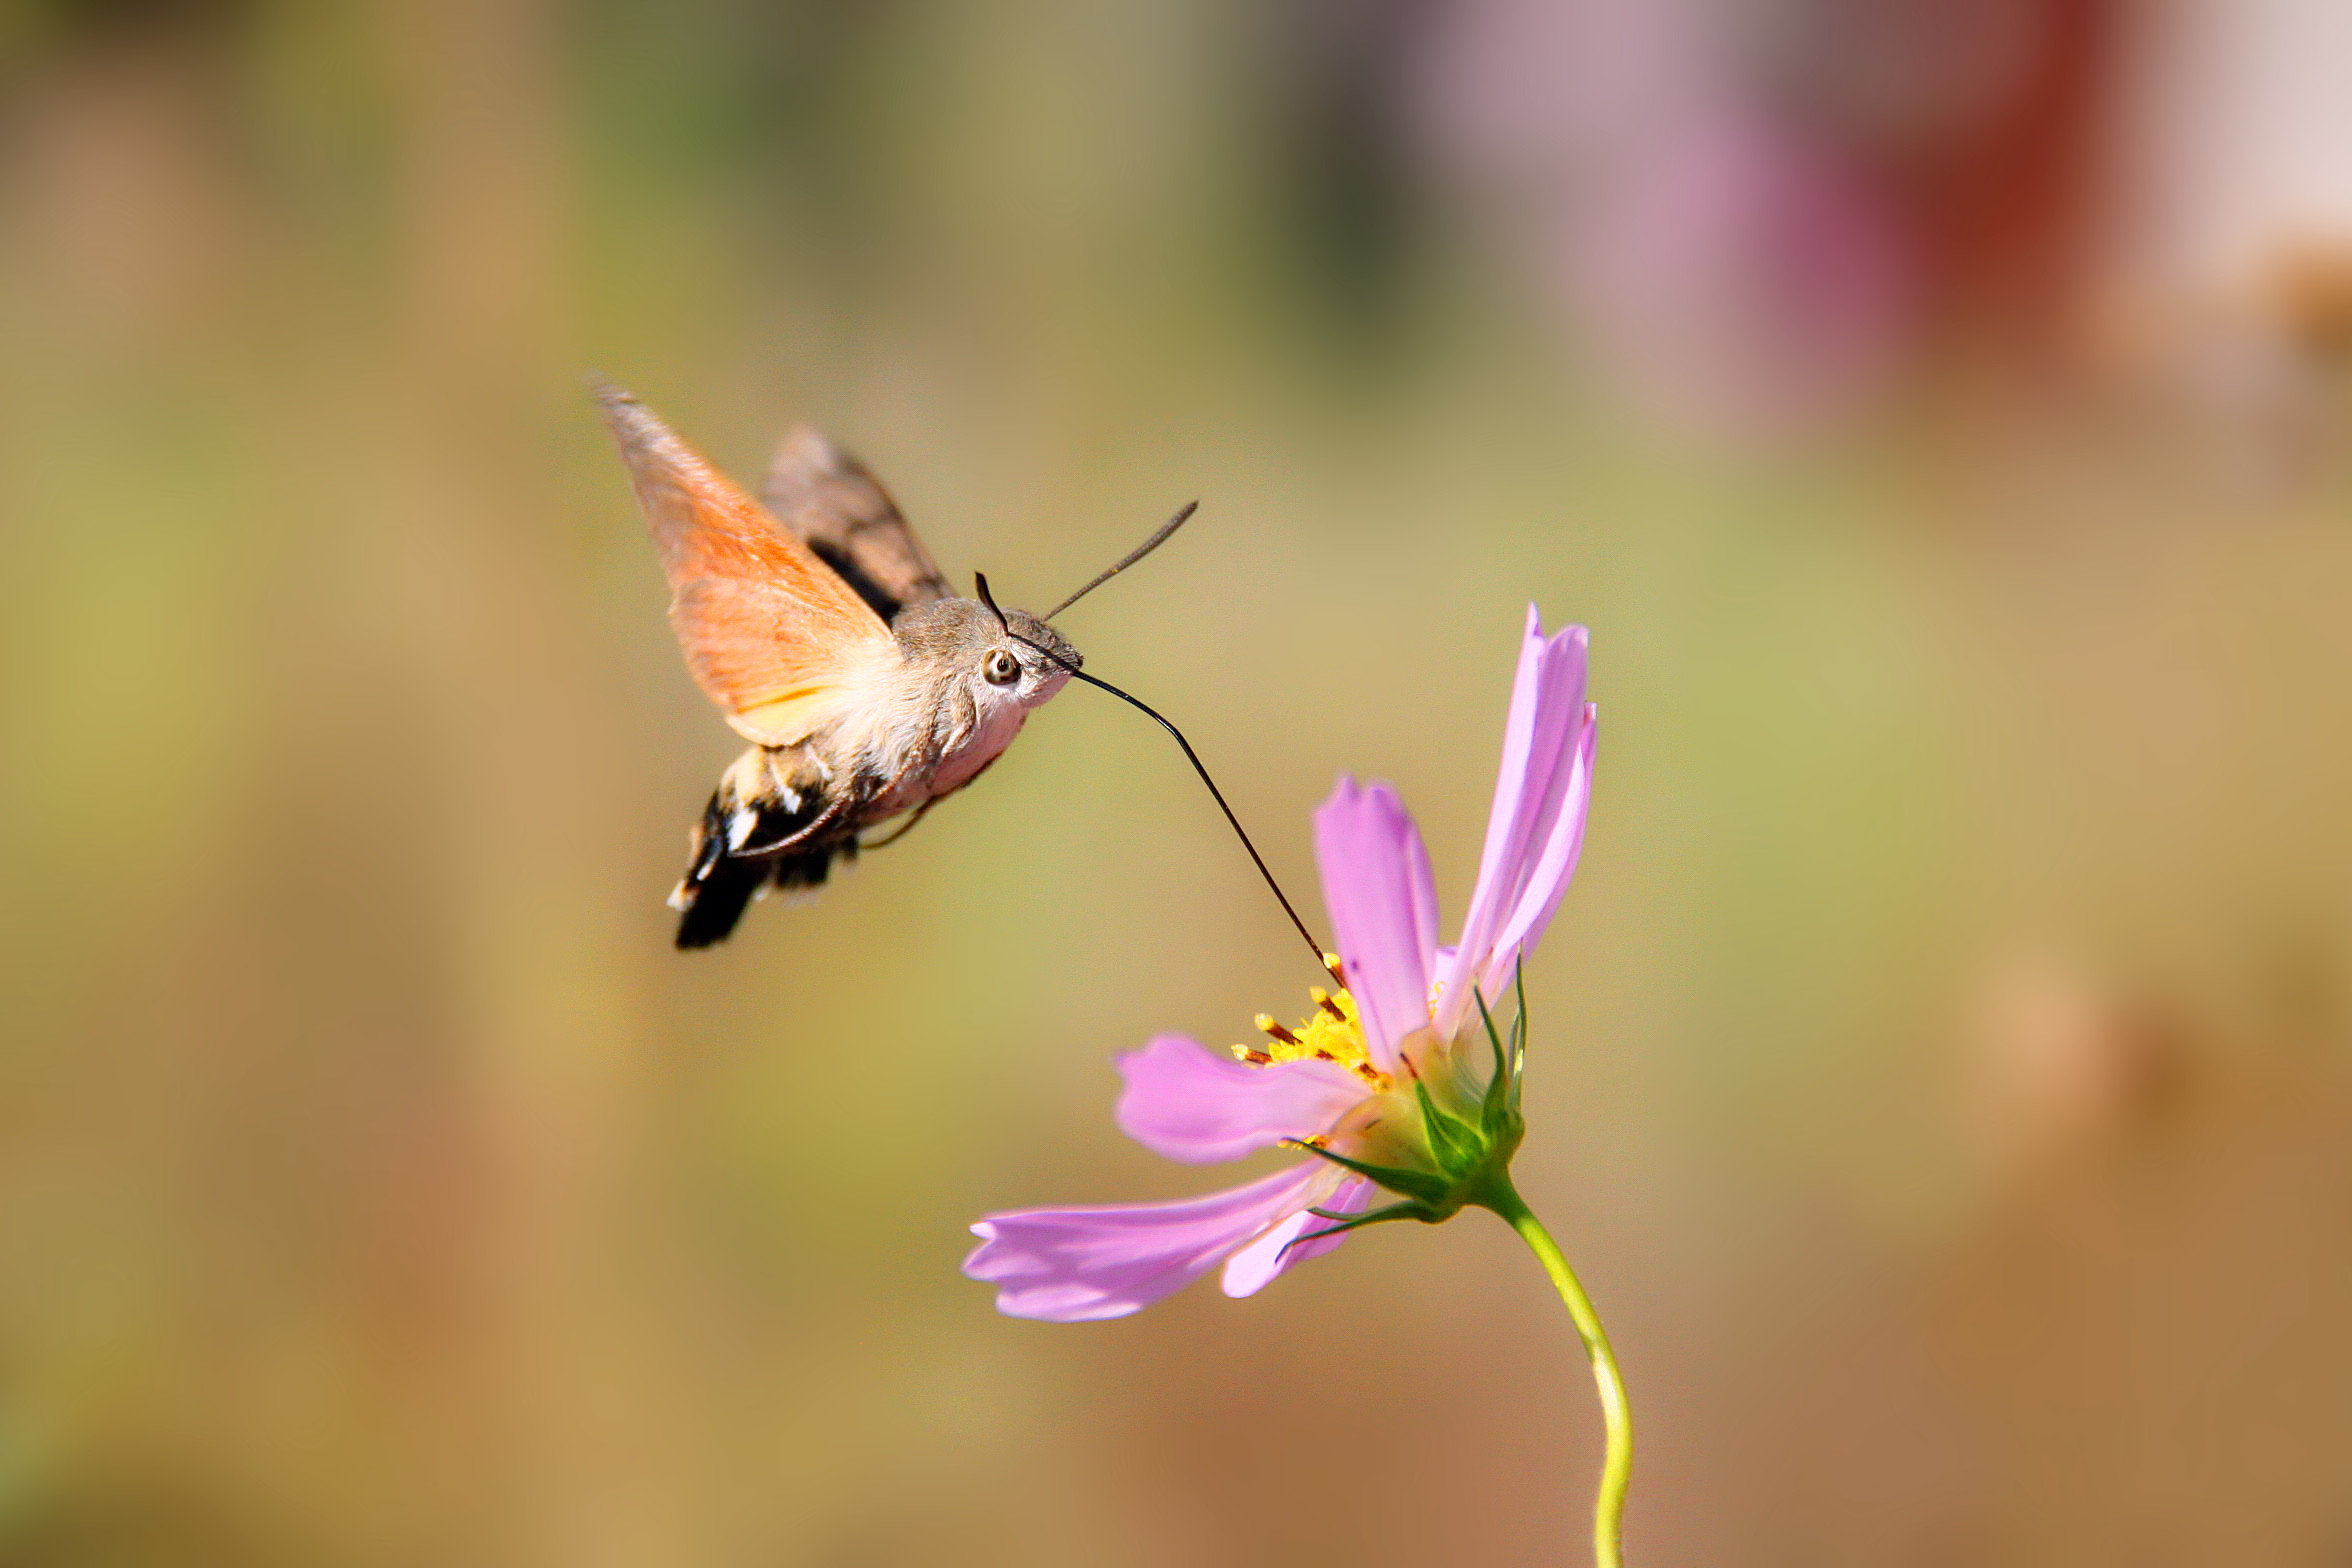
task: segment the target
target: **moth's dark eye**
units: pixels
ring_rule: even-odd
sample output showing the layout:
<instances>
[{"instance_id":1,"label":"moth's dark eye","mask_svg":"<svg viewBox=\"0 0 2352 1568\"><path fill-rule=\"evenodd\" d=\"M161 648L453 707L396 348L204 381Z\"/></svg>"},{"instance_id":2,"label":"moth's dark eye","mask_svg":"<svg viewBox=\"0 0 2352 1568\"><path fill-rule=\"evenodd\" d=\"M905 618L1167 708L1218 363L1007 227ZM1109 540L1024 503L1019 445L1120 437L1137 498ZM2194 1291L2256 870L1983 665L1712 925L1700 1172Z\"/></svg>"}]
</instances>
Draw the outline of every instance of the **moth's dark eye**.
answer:
<instances>
[{"instance_id":1,"label":"moth's dark eye","mask_svg":"<svg viewBox=\"0 0 2352 1568\"><path fill-rule=\"evenodd\" d=\"M1020 666L1015 657L1007 650L1000 648L991 651L985 658L982 665L982 673L989 682L1002 686L1012 684L1019 678Z\"/></svg>"}]
</instances>

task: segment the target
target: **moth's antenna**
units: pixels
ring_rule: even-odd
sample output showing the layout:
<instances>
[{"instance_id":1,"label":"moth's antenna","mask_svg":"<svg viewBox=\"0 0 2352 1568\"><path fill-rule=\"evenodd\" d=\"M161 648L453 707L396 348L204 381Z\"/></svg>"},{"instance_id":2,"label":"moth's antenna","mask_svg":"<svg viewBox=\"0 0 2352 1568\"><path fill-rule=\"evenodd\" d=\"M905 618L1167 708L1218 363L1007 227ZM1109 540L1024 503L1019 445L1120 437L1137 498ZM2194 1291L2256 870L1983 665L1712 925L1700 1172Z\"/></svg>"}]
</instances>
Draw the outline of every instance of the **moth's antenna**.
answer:
<instances>
[{"instance_id":1,"label":"moth's antenna","mask_svg":"<svg viewBox=\"0 0 2352 1568\"><path fill-rule=\"evenodd\" d=\"M975 571L975 580L977 596L998 621L1002 632L1008 636L1012 636L1007 618L994 600L984 573Z\"/></svg>"},{"instance_id":2,"label":"moth's antenna","mask_svg":"<svg viewBox=\"0 0 2352 1568\"><path fill-rule=\"evenodd\" d=\"M1136 548L1046 612L1040 619L1049 622L1080 599L1113 577L1142 560L1174 534L1194 513L1199 503L1195 500L1186 503L1164 524Z\"/></svg>"},{"instance_id":3,"label":"moth's antenna","mask_svg":"<svg viewBox=\"0 0 2352 1568\"><path fill-rule=\"evenodd\" d=\"M1105 691L1141 711L1169 733L1201 779L1295 929L1308 946L1318 969L1328 970L1326 950L1312 935L1187 738L1171 721L1144 702L1112 684L1087 673L1049 649L1015 633L1011 635L1062 668L1072 677ZM1188 507L1175 519L1179 524L1192 508Z\"/></svg>"}]
</instances>

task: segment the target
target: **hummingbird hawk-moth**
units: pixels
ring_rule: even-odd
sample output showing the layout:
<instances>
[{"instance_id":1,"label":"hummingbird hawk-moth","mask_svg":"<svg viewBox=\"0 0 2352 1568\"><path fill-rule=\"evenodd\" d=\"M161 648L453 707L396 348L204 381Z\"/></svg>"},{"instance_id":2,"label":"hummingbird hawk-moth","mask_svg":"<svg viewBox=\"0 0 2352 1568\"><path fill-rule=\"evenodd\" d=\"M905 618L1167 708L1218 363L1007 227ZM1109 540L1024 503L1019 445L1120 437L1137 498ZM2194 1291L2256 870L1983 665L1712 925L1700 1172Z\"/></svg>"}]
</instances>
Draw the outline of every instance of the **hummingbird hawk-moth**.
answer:
<instances>
[{"instance_id":1,"label":"hummingbird hawk-moth","mask_svg":"<svg viewBox=\"0 0 2352 1568\"><path fill-rule=\"evenodd\" d=\"M904 831L937 801L973 782L1007 748L1029 716L1079 671L1081 655L1042 618L992 602L956 596L883 488L864 467L812 428L796 428L779 444L757 500L737 486L626 392L609 386L597 391L671 587L670 618L692 676L751 747L723 774L692 833L689 864L673 895L679 948L704 948L728 937L749 901L770 886L803 890L824 884L834 863L855 860L865 830L910 812Z\"/></svg>"},{"instance_id":2,"label":"hummingbird hawk-moth","mask_svg":"<svg viewBox=\"0 0 2352 1568\"><path fill-rule=\"evenodd\" d=\"M1120 698L1168 731L1320 967L1325 956L1189 741L1173 723L1139 698L1082 669L1080 653L1048 623L1069 607L1158 548L1195 512L1190 502L1135 548L1040 616L997 606L983 574L975 573L976 599L956 596L886 492L862 465L807 426L788 433L773 456L758 500L745 493L623 389L597 390L671 586L671 621L692 676L752 747L726 770L691 834L688 869L668 900L680 916L675 945L701 949L726 939L751 900L771 886L810 890L825 883L833 865L903 836L937 801L971 783L1001 755L1033 711L1073 678ZM864 844L861 833L900 814L909 819L883 839Z\"/></svg>"}]
</instances>

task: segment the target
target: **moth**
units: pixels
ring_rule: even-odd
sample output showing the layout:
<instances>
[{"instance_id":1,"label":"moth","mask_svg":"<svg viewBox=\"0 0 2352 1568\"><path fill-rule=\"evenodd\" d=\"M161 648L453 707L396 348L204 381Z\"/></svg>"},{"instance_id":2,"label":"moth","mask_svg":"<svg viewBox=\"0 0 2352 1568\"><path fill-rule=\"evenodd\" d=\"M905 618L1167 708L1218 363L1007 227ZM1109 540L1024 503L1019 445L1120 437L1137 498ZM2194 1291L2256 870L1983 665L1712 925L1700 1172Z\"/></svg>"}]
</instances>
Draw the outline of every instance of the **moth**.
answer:
<instances>
[{"instance_id":1,"label":"moth","mask_svg":"<svg viewBox=\"0 0 2352 1568\"><path fill-rule=\"evenodd\" d=\"M1004 752L1028 718L1080 671L1081 654L1041 617L995 605L979 577L980 599L956 596L885 490L863 466L812 428L795 428L780 443L754 500L628 393L610 385L596 390L671 587L670 620L693 678L751 747L723 774L692 833L688 868L668 902L679 912L676 946L701 949L728 937L751 899L768 888L813 889L860 852L864 832L910 812L894 840L940 800L972 783Z\"/></svg>"}]
</instances>

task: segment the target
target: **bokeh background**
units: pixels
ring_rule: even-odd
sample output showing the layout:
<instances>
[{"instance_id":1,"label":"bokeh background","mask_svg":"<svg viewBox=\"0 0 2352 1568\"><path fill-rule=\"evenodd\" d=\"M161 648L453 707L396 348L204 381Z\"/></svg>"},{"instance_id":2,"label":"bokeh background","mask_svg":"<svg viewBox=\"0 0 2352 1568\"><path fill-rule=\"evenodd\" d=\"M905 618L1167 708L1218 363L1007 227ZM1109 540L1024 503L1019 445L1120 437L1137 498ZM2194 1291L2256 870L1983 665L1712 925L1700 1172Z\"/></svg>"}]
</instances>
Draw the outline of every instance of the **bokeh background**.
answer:
<instances>
[{"instance_id":1,"label":"bokeh background","mask_svg":"<svg viewBox=\"0 0 2352 1568\"><path fill-rule=\"evenodd\" d=\"M1642 1425L1630 1542L1645 1565L2333 1565L2352 1560L2352 493L2352 13L2336 0L1007 0L8 0L0 37L0 1564L1546 1564L1577 1560L1599 1438L1586 1371L1538 1272L1491 1219L1375 1231L1242 1304L1202 1287L1128 1322L1069 1329L1004 1321L955 1268L982 1210L1202 1190L1115 1134L1109 1054L1169 1028L1225 1043L1314 978L1172 747L1099 693L1063 696L984 783L808 907L762 907L724 951L675 955L662 902L705 790L736 747L679 667L654 563L583 382L619 378L741 474L790 418L816 419L878 468L949 569L1045 604L1196 495L1193 529L1064 622L1091 662L1184 722L1289 884L1312 900L1307 814L1343 768L1397 781L1429 832L1450 910L1468 890L1522 608L1591 624L1603 743L1586 865L1538 960L1525 1189L1577 1258L1620 1340Z\"/></svg>"}]
</instances>

